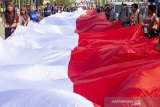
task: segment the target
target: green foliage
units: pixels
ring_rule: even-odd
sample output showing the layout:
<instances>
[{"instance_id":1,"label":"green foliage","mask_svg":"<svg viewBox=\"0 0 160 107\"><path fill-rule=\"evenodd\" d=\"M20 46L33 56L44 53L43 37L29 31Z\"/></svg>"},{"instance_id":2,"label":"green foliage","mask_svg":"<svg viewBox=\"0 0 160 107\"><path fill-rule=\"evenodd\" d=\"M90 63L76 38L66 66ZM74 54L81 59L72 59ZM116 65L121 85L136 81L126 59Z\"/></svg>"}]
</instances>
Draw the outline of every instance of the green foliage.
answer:
<instances>
[{"instance_id":1,"label":"green foliage","mask_svg":"<svg viewBox=\"0 0 160 107\"><path fill-rule=\"evenodd\" d=\"M61 0L61 5L64 6L68 6L72 4L73 3L69 1L71 0Z\"/></svg>"},{"instance_id":2,"label":"green foliage","mask_svg":"<svg viewBox=\"0 0 160 107\"><path fill-rule=\"evenodd\" d=\"M22 2L20 3L22 7L23 4L23 6L28 5L29 5L31 0L17 0L12 0L15 5L18 6L19 1ZM72 4L73 2L73 0L60 0L61 7L62 6L68 6ZM56 0L49 0L51 4L55 4ZM36 0L38 1L40 0Z\"/></svg>"},{"instance_id":3,"label":"green foliage","mask_svg":"<svg viewBox=\"0 0 160 107\"><path fill-rule=\"evenodd\" d=\"M50 0L51 5L52 4L55 4L56 1L54 0Z\"/></svg>"},{"instance_id":4,"label":"green foliage","mask_svg":"<svg viewBox=\"0 0 160 107\"><path fill-rule=\"evenodd\" d=\"M30 4L30 0L12 0L15 5L18 5L19 1L22 2L19 4L24 5L29 5Z\"/></svg>"},{"instance_id":5,"label":"green foliage","mask_svg":"<svg viewBox=\"0 0 160 107\"><path fill-rule=\"evenodd\" d=\"M21 0L23 1L23 5L28 4L30 4L30 0Z\"/></svg>"}]
</instances>

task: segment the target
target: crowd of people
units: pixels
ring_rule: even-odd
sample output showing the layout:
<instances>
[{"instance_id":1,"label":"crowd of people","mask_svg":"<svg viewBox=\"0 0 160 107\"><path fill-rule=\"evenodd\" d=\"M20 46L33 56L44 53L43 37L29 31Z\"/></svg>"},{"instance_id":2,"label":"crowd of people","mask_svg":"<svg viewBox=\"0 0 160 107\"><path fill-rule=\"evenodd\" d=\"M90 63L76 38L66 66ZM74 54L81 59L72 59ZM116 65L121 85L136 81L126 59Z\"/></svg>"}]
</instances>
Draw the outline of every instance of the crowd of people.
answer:
<instances>
[{"instance_id":1,"label":"crowd of people","mask_svg":"<svg viewBox=\"0 0 160 107\"><path fill-rule=\"evenodd\" d=\"M159 27L160 7L160 3L157 7L157 5L144 5L140 7L135 3L131 5L131 7L130 11L127 5L122 3L121 10L117 17L116 13L114 11L114 6L111 4L106 4L105 6L101 7L102 6L97 6L96 3L91 4L87 4L87 2L85 2L79 5L86 10L88 9L95 10L98 12L104 12L106 16L106 20L108 20L113 23L119 20L124 27L127 27L132 26L137 24L141 24L143 25L144 33L147 37L151 38L159 35ZM28 21L39 22L44 18L42 17L47 17L53 14L62 12L63 11L68 12L72 12L76 10L77 10L78 6L77 5L73 7L74 6L66 7L57 7L52 5L48 3L46 7L43 9L43 13L40 9L39 6L36 6L36 7L31 4L28 8L21 6L21 8L20 9L16 9L14 4L12 2L8 2L6 5L6 9L3 16L3 21L5 28L5 39L9 37L15 30L18 25L25 26L30 22Z\"/></svg>"},{"instance_id":2,"label":"crowd of people","mask_svg":"<svg viewBox=\"0 0 160 107\"><path fill-rule=\"evenodd\" d=\"M91 4L89 3L85 0L83 3L82 1L80 5L83 6L84 9L89 9L96 10L98 13L103 12L105 13L107 20L114 23L119 20L124 27L127 27L132 26L138 24L142 24L143 26L144 33L148 38L152 38L156 36L159 36L159 30L160 8L160 2L157 4L143 4L139 5L136 3L135 3L130 6L124 3L122 3L121 7L121 11L118 13L116 13L114 7L116 7L112 4L105 4L104 6L100 6L96 5L97 3L95 2Z\"/></svg>"},{"instance_id":3,"label":"crowd of people","mask_svg":"<svg viewBox=\"0 0 160 107\"><path fill-rule=\"evenodd\" d=\"M27 26L27 25L30 21L37 22L37 23L45 17L47 17L56 13L61 13L63 11L68 12L72 12L76 10L78 8L70 6L68 7L58 7L54 6L49 3L47 3L47 6L43 9L45 10L41 11L39 6L32 6L34 5L30 4L29 8L27 8L23 6L22 5L20 9L16 8L13 2L7 2L6 4L6 8L4 12L4 15L2 15L2 21L4 25L5 29L5 39L7 38L15 31L16 27L20 25L21 26Z\"/></svg>"},{"instance_id":4,"label":"crowd of people","mask_svg":"<svg viewBox=\"0 0 160 107\"><path fill-rule=\"evenodd\" d=\"M110 21L114 23L114 21L115 23L118 19L124 27L127 27L132 26L138 24L142 24L143 26L144 33L148 38L152 38L156 36L159 36L159 29L160 9L160 4L156 5L155 4L145 5L138 6L138 4L134 3L133 5L132 3L130 10L126 3L121 5L121 10L117 17L116 13L114 11L114 6L112 4L108 4L103 7L98 6L94 9L98 12L105 12L106 16L106 18Z\"/></svg>"}]
</instances>

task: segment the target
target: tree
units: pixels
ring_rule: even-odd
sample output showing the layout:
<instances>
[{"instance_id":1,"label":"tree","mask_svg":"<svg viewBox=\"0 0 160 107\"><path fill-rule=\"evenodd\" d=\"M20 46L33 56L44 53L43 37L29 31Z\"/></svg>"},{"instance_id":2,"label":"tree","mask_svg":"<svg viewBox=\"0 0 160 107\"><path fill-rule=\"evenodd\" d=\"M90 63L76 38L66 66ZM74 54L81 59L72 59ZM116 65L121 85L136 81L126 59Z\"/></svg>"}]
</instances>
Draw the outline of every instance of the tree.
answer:
<instances>
[{"instance_id":1,"label":"tree","mask_svg":"<svg viewBox=\"0 0 160 107\"><path fill-rule=\"evenodd\" d=\"M12 0L15 5L18 6L19 2L20 1L20 4L25 6L26 5L30 4L30 0L16 0Z\"/></svg>"},{"instance_id":2,"label":"tree","mask_svg":"<svg viewBox=\"0 0 160 107\"><path fill-rule=\"evenodd\" d=\"M51 5L52 4L55 4L56 1L54 0L50 0Z\"/></svg>"},{"instance_id":3,"label":"tree","mask_svg":"<svg viewBox=\"0 0 160 107\"><path fill-rule=\"evenodd\" d=\"M60 0L61 2L59 3L63 6L68 6L72 4L73 3L69 1L71 0Z\"/></svg>"}]
</instances>

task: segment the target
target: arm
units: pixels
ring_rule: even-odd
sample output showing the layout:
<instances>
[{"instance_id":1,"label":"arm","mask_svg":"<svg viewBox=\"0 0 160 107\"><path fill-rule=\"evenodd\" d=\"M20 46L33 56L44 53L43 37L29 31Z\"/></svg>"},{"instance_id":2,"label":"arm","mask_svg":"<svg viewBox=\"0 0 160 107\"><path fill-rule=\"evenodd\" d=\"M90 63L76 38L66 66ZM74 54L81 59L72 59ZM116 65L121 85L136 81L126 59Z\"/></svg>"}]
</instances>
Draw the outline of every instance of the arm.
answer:
<instances>
[{"instance_id":1,"label":"arm","mask_svg":"<svg viewBox=\"0 0 160 107\"><path fill-rule=\"evenodd\" d=\"M27 26L30 20L29 16L28 19L25 23L24 25Z\"/></svg>"},{"instance_id":2,"label":"arm","mask_svg":"<svg viewBox=\"0 0 160 107\"><path fill-rule=\"evenodd\" d=\"M159 19L157 18L156 17L152 28L158 30L159 26Z\"/></svg>"},{"instance_id":3,"label":"arm","mask_svg":"<svg viewBox=\"0 0 160 107\"><path fill-rule=\"evenodd\" d=\"M141 14L139 14L139 24L143 24L143 19Z\"/></svg>"},{"instance_id":4,"label":"arm","mask_svg":"<svg viewBox=\"0 0 160 107\"><path fill-rule=\"evenodd\" d=\"M15 22L16 26L15 24L16 27L20 25L20 17L21 16L17 15L16 24Z\"/></svg>"},{"instance_id":5,"label":"arm","mask_svg":"<svg viewBox=\"0 0 160 107\"><path fill-rule=\"evenodd\" d=\"M157 18L155 18L154 22L152 27L147 24L144 24L143 27L145 27L152 31L160 29L159 28L159 19Z\"/></svg>"}]
</instances>

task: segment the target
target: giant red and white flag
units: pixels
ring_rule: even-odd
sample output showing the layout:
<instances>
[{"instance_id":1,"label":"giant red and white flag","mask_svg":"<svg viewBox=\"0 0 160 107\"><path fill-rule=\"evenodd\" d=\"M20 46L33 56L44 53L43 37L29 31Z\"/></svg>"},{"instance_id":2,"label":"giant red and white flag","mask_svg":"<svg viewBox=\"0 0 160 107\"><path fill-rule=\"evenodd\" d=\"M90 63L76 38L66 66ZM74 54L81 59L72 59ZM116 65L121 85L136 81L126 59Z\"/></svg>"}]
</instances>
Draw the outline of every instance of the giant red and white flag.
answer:
<instances>
[{"instance_id":1,"label":"giant red and white flag","mask_svg":"<svg viewBox=\"0 0 160 107\"><path fill-rule=\"evenodd\" d=\"M159 107L160 87L159 83L160 69L160 54L158 49L156 49L158 38L148 39L143 36L142 26L138 25L126 28L123 28L119 21L113 24L107 21L104 13L97 13L94 11L85 12L79 9L79 10L73 13L60 13L43 19L39 24L31 23L26 27L18 27L14 34L6 40L0 39L0 107L116 107L136 106L139 107Z\"/></svg>"}]
</instances>

